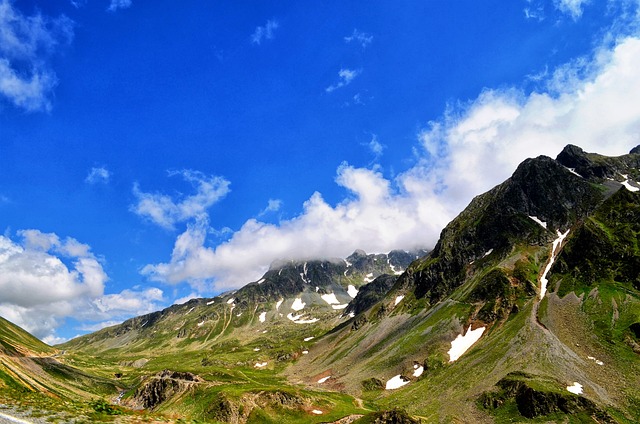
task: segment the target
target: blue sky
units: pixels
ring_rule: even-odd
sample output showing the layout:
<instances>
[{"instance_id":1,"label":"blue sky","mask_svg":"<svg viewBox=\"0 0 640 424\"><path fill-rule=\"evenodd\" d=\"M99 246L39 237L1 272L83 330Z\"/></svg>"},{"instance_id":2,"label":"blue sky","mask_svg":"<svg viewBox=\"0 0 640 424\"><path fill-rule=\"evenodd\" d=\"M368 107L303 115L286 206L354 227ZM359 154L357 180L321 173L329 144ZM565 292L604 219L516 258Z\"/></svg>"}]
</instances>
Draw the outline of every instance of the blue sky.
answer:
<instances>
[{"instance_id":1,"label":"blue sky","mask_svg":"<svg viewBox=\"0 0 640 424\"><path fill-rule=\"evenodd\" d=\"M51 344L195 296L211 296L258 279L274 259L346 256L357 248L375 252L433 246L442 228L475 196L506 179L523 159L543 154L554 157L569 142L603 154L622 155L640 142L640 39L637 0L394 1L234 2L111 0L0 1L0 272L0 313Z\"/></svg>"}]
</instances>

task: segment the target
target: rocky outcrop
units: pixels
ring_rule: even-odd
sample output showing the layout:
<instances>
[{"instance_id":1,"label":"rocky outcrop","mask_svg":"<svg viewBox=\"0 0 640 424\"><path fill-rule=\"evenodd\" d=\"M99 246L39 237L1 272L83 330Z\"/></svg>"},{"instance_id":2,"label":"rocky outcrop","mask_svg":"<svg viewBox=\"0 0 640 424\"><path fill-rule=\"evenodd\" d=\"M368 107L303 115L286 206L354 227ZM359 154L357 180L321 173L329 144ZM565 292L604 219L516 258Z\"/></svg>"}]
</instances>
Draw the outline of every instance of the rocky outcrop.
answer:
<instances>
[{"instance_id":1,"label":"rocky outcrop","mask_svg":"<svg viewBox=\"0 0 640 424\"><path fill-rule=\"evenodd\" d=\"M412 417L403 410L399 409L394 409L387 411L381 411L369 414L360 419L361 420L354 421L354 424L361 422L376 424L419 424L422 422L420 420Z\"/></svg>"},{"instance_id":2,"label":"rocky outcrop","mask_svg":"<svg viewBox=\"0 0 640 424\"><path fill-rule=\"evenodd\" d=\"M180 372L165 370L147 379L135 392L131 399L125 402L126 406L145 409L153 409L165 402L186 392L204 381L200 376L187 372Z\"/></svg>"},{"instance_id":3,"label":"rocky outcrop","mask_svg":"<svg viewBox=\"0 0 640 424\"><path fill-rule=\"evenodd\" d=\"M560 383L537 379L535 376L520 372L515 372L507 375L495 385L500 389L496 392L485 392L480 397L479 402L485 409L494 410L500 408L509 402L515 402L517 409L522 416L531 419L557 413L562 413L570 415L585 413L592 417L597 418L596 422L616 423L605 411L597 407L595 403L583 396L557 390L545 390L540 387L550 386L563 387Z\"/></svg>"}]
</instances>

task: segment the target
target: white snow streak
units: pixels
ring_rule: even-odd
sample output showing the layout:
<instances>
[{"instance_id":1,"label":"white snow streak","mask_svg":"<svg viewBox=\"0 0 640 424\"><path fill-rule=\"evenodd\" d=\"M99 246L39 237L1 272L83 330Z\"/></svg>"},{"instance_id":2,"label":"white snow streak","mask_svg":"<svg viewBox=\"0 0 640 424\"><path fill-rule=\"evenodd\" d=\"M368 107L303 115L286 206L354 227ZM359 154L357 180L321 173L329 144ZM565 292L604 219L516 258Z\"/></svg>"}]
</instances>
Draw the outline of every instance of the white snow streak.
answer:
<instances>
[{"instance_id":1,"label":"white snow streak","mask_svg":"<svg viewBox=\"0 0 640 424\"><path fill-rule=\"evenodd\" d=\"M283 302L284 300L285 299L280 299L276 304L276 310L279 310L279 308Z\"/></svg>"},{"instance_id":2,"label":"white snow streak","mask_svg":"<svg viewBox=\"0 0 640 424\"><path fill-rule=\"evenodd\" d=\"M262 312L259 317L260 322L265 322L266 318L266 312Z\"/></svg>"},{"instance_id":3,"label":"white snow streak","mask_svg":"<svg viewBox=\"0 0 640 424\"><path fill-rule=\"evenodd\" d=\"M228 299L226 303L229 304L233 304L235 301L235 299L233 298L229 298L231 299Z\"/></svg>"},{"instance_id":4,"label":"white snow streak","mask_svg":"<svg viewBox=\"0 0 640 424\"><path fill-rule=\"evenodd\" d=\"M553 242L551 256L547 265L540 279L541 286L540 289L540 299L543 299L546 293L547 287L548 282L547 275L551 268L555 260L557 250L561 243L568 234L570 230L567 230L564 234L557 230L558 238Z\"/></svg>"},{"instance_id":5,"label":"white snow streak","mask_svg":"<svg viewBox=\"0 0 640 424\"><path fill-rule=\"evenodd\" d=\"M450 358L449 362L454 362L466 352L473 344L477 342L484 332L486 327L482 327L472 330L470 325L465 335L459 334L451 343L451 348L448 352Z\"/></svg>"},{"instance_id":6,"label":"white snow streak","mask_svg":"<svg viewBox=\"0 0 640 424\"><path fill-rule=\"evenodd\" d=\"M260 363L255 363L254 367L257 368L262 368L266 367L268 363L267 362L264 362Z\"/></svg>"},{"instance_id":7,"label":"white snow streak","mask_svg":"<svg viewBox=\"0 0 640 424\"><path fill-rule=\"evenodd\" d=\"M543 227L543 228L547 229L547 223L541 220L535 216L529 216L530 220L531 219Z\"/></svg>"},{"instance_id":8,"label":"white snow streak","mask_svg":"<svg viewBox=\"0 0 640 424\"><path fill-rule=\"evenodd\" d=\"M337 305L332 305L332 308L335 310L340 310L344 309L349 305L347 304L341 304Z\"/></svg>"},{"instance_id":9,"label":"white snow streak","mask_svg":"<svg viewBox=\"0 0 640 424\"><path fill-rule=\"evenodd\" d=\"M215 303L215 301L213 300L206 303L207 307L208 306Z\"/></svg>"},{"instance_id":10,"label":"white snow streak","mask_svg":"<svg viewBox=\"0 0 640 424\"><path fill-rule=\"evenodd\" d=\"M322 378L317 381L319 384L323 384L324 383L329 379L331 378L331 376L327 376L327 377Z\"/></svg>"},{"instance_id":11,"label":"white snow streak","mask_svg":"<svg viewBox=\"0 0 640 424\"><path fill-rule=\"evenodd\" d=\"M307 337L303 339L306 343L307 342L315 338L313 337L315 336L309 336L311 337Z\"/></svg>"},{"instance_id":12,"label":"white snow streak","mask_svg":"<svg viewBox=\"0 0 640 424\"><path fill-rule=\"evenodd\" d=\"M322 415L323 413L323 411L317 410L313 409L315 410L310 411L314 414L318 415Z\"/></svg>"},{"instance_id":13,"label":"white snow streak","mask_svg":"<svg viewBox=\"0 0 640 424\"><path fill-rule=\"evenodd\" d=\"M401 295L397 296L395 300L395 304L396 306L403 300L404 296L405 295Z\"/></svg>"},{"instance_id":14,"label":"white snow streak","mask_svg":"<svg viewBox=\"0 0 640 424\"><path fill-rule=\"evenodd\" d=\"M489 250L484 254L484 258L485 257L489 255L493 252L493 248Z\"/></svg>"}]
</instances>

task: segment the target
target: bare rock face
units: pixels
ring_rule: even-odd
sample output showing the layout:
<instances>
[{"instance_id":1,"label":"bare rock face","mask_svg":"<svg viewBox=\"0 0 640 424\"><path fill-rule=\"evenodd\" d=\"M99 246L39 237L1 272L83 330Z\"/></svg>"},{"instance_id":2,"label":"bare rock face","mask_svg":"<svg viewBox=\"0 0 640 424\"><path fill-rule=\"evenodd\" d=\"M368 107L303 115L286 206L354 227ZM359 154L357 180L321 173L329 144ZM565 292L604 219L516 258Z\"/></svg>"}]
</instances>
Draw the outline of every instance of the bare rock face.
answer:
<instances>
[{"instance_id":1,"label":"bare rock face","mask_svg":"<svg viewBox=\"0 0 640 424\"><path fill-rule=\"evenodd\" d=\"M187 372L180 372L165 370L149 378L138 388L132 398L127 402L128 406L135 408L153 409L162 403L187 391L198 384L204 382L202 378L194 374Z\"/></svg>"}]
</instances>

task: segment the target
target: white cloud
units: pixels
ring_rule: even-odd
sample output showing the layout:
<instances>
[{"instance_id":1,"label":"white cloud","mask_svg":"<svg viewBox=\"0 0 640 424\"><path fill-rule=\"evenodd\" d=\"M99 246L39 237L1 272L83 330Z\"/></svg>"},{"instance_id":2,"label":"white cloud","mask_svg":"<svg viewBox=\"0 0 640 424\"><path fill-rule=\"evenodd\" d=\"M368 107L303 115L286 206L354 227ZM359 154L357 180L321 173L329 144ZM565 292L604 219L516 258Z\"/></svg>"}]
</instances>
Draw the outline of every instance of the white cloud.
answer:
<instances>
[{"instance_id":1,"label":"white cloud","mask_svg":"<svg viewBox=\"0 0 640 424\"><path fill-rule=\"evenodd\" d=\"M0 0L0 95L16 106L28 111L46 111L51 109L50 95L57 83L56 75L50 68L48 60L52 54L61 47L70 43L73 37L73 28L74 24L70 19L63 15L57 18L45 17L38 13L32 16L24 16L13 4L12 0Z\"/></svg>"},{"instance_id":2,"label":"white cloud","mask_svg":"<svg viewBox=\"0 0 640 424\"><path fill-rule=\"evenodd\" d=\"M149 219L156 224L167 229L173 229L175 224L203 215L209 207L222 198L229 192L229 182L221 177L207 176L200 172L189 170L184 170L177 172L170 172L168 176L181 175L185 181L190 182L196 189L196 194L184 197L178 201L174 201L170 196L157 193L146 193L141 191L138 184L134 185L133 192L138 200L137 204L131 206L131 210L141 216Z\"/></svg>"},{"instance_id":3,"label":"white cloud","mask_svg":"<svg viewBox=\"0 0 640 424\"><path fill-rule=\"evenodd\" d=\"M554 0L554 3L557 9L561 10L560 11L569 15L575 20L579 19L582 15L583 11L583 6L587 4L591 0Z\"/></svg>"},{"instance_id":4,"label":"white cloud","mask_svg":"<svg viewBox=\"0 0 640 424\"><path fill-rule=\"evenodd\" d=\"M344 37L346 43L356 42L360 44L365 49L373 40L373 36L369 34L354 29L352 35Z\"/></svg>"},{"instance_id":5,"label":"white cloud","mask_svg":"<svg viewBox=\"0 0 640 424\"><path fill-rule=\"evenodd\" d=\"M177 299L172 303L178 305L186 303L190 300L198 298L202 298L203 296L197 293L193 292L191 292L191 293L183 297Z\"/></svg>"},{"instance_id":6,"label":"white cloud","mask_svg":"<svg viewBox=\"0 0 640 424\"><path fill-rule=\"evenodd\" d=\"M274 38L274 34L275 30L279 28L279 23L275 20L268 20L264 26L260 26L256 27L255 31L251 36L252 43L255 44L260 45L264 39L270 40Z\"/></svg>"},{"instance_id":7,"label":"white cloud","mask_svg":"<svg viewBox=\"0 0 640 424\"><path fill-rule=\"evenodd\" d=\"M346 256L358 247L370 252L384 252L398 248L433 247L444 225L463 209L474 196L487 190L509 177L522 160L544 154L554 158L567 143L578 144L586 150L611 155L625 154L640 141L640 72L640 39L631 36L620 39L615 45L598 48L590 59L577 60L548 73L546 90L528 93L515 89L486 89L474 100L464 105L448 108L442 118L431 122L418 135L415 166L391 179L385 178L378 169L363 169L344 164L338 168L336 182L351 194L337 205L329 205L318 192L305 202L302 212L294 218L271 225L251 218L227 241L214 248L206 245L208 223L205 218L192 222L178 238L169 262L145 266L143 271L150 279L173 284L185 281L200 289L205 285L214 290L236 288L259 278L271 261L282 258L298 258Z\"/></svg>"},{"instance_id":8,"label":"white cloud","mask_svg":"<svg viewBox=\"0 0 640 424\"><path fill-rule=\"evenodd\" d=\"M111 174L105 167L93 167L89 172L86 178L85 177L85 182L89 184L94 184L101 183L106 184L109 182Z\"/></svg>"},{"instance_id":9,"label":"white cloud","mask_svg":"<svg viewBox=\"0 0 640 424\"><path fill-rule=\"evenodd\" d=\"M359 70L354 70L346 68L342 68L338 73L340 79L337 83L330 86L325 89L326 92L332 92L349 84L363 71Z\"/></svg>"},{"instance_id":10,"label":"white cloud","mask_svg":"<svg viewBox=\"0 0 640 424\"><path fill-rule=\"evenodd\" d=\"M132 0L111 0L110 4L107 10L111 12L114 12L120 9L124 9L128 8L132 6Z\"/></svg>"},{"instance_id":11,"label":"white cloud","mask_svg":"<svg viewBox=\"0 0 640 424\"><path fill-rule=\"evenodd\" d=\"M161 290L156 288L141 290L126 290L117 294L104 294L104 288L108 278L99 261L91 251L90 247L72 238L62 239L55 234L31 229L19 231L20 241L15 241L7 236L0 236L0 315L25 329L50 344L65 341L55 333L67 317L72 317L81 320L95 321L123 319L158 309L163 298Z\"/></svg>"}]
</instances>

